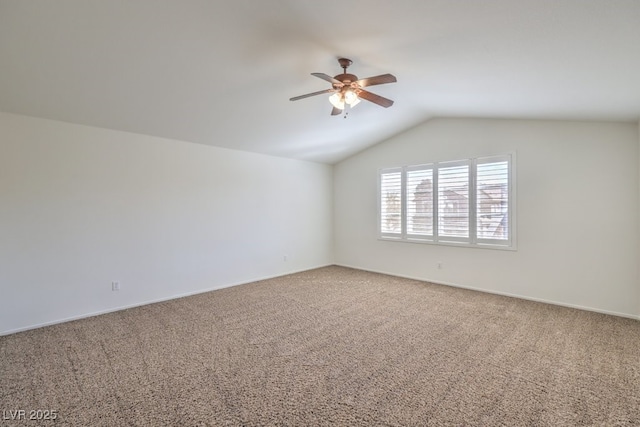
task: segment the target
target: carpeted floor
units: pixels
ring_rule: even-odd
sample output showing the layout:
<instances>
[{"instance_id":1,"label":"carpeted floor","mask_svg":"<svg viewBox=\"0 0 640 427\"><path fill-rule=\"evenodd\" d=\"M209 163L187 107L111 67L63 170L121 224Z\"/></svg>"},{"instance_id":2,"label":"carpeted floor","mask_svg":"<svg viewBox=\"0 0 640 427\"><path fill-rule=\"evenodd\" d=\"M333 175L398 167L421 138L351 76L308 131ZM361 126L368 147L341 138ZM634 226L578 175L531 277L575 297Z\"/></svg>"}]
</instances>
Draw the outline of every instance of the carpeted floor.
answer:
<instances>
[{"instance_id":1,"label":"carpeted floor","mask_svg":"<svg viewBox=\"0 0 640 427\"><path fill-rule=\"evenodd\" d=\"M4 413L0 425L145 426L253 426L258 425L303 426L329 425L348 426L570 426L577 425L616 426L640 425L640 322L632 320L337 267L328 267L12 335L0 338L0 410ZM11 411L56 410L56 421L11 421Z\"/></svg>"}]
</instances>

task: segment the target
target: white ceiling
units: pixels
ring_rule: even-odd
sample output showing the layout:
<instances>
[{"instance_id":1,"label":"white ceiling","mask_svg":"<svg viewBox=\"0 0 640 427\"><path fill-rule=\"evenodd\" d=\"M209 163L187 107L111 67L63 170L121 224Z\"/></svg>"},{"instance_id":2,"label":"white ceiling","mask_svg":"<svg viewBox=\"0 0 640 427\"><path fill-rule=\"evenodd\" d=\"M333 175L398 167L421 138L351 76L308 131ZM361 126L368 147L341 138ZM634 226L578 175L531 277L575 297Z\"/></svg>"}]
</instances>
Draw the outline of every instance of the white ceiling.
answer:
<instances>
[{"instance_id":1,"label":"white ceiling","mask_svg":"<svg viewBox=\"0 0 640 427\"><path fill-rule=\"evenodd\" d=\"M640 114L640 0L396 0L392 1L316 0L0 0L0 107L2 111L300 159L334 163L432 117L476 117L638 121ZM309 75L313 72L340 74L336 59L343 55L355 61L349 71L362 78L389 72L398 77L398 83L371 87L371 91L396 101L388 110L365 101L354 108L347 118L329 116L331 107L325 95L289 102L290 97L329 88L329 83Z\"/></svg>"}]
</instances>

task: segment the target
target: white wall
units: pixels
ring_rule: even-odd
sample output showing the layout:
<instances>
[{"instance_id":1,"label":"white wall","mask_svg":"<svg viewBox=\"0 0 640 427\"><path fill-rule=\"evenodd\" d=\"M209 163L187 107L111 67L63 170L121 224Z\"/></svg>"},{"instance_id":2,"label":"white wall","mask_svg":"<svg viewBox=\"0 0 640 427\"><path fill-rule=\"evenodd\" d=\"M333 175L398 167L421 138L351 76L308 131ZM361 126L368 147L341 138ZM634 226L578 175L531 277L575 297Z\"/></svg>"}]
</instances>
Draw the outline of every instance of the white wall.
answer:
<instances>
[{"instance_id":1,"label":"white wall","mask_svg":"<svg viewBox=\"0 0 640 427\"><path fill-rule=\"evenodd\" d=\"M359 268L579 307L633 317L639 314L640 289L638 283L640 196L638 127L634 124L575 122L454 119L434 119L344 161L334 166L334 239L336 263ZM452 247L378 240L376 230L376 177L378 168L459 159L507 152L516 152L517 196L517 251ZM437 262L443 262L443 269L437 269Z\"/></svg>"},{"instance_id":2,"label":"white wall","mask_svg":"<svg viewBox=\"0 0 640 427\"><path fill-rule=\"evenodd\" d=\"M0 334L106 311L312 268L332 263L332 166L297 161L146 136L0 113ZM112 293L110 285L113 280L121 281L121 291Z\"/></svg>"}]
</instances>

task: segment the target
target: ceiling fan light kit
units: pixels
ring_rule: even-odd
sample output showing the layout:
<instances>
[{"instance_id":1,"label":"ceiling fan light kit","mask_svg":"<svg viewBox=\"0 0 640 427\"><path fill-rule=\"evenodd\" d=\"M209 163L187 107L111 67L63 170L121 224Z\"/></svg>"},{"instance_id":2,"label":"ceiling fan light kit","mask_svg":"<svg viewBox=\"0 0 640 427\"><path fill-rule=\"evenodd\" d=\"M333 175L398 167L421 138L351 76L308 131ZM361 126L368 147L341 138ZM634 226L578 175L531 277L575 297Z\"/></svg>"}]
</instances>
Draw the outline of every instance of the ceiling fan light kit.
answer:
<instances>
[{"instance_id":1,"label":"ceiling fan light kit","mask_svg":"<svg viewBox=\"0 0 640 427\"><path fill-rule=\"evenodd\" d=\"M346 107L354 107L363 99L371 102L383 107L387 108L393 105L393 101L363 89L365 87L376 85L397 82L396 77L390 74L385 74L367 78L359 79L356 75L347 73L347 69L352 63L351 59L343 58L338 59L339 64L343 69L343 73L332 77L323 73L310 73L314 76L322 79L332 84L332 88L290 98L290 101L294 101L317 95L326 94L331 94L329 101L333 107L331 115L340 115Z\"/></svg>"},{"instance_id":2,"label":"ceiling fan light kit","mask_svg":"<svg viewBox=\"0 0 640 427\"><path fill-rule=\"evenodd\" d=\"M358 104L360 100L354 91L349 89L343 92L337 92L330 96L329 100L332 105L338 109L343 110L345 107L345 103L351 107L353 107Z\"/></svg>"}]
</instances>

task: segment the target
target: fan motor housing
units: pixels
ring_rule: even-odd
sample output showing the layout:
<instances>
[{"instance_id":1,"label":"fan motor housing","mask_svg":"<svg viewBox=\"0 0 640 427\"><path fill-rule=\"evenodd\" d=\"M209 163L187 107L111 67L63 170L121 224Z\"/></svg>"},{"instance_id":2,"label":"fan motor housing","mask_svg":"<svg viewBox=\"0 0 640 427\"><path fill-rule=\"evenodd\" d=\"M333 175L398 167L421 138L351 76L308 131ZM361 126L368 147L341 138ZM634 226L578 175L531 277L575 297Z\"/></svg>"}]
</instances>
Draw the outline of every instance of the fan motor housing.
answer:
<instances>
[{"instance_id":1,"label":"fan motor housing","mask_svg":"<svg viewBox=\"0 0 640 427\"><path fill-rule=\"evenodd\" d=\"M345 73L334 76L335 79L345 84L356 82L359 79L356 75Z\"/></svg>"}]
</instances>

